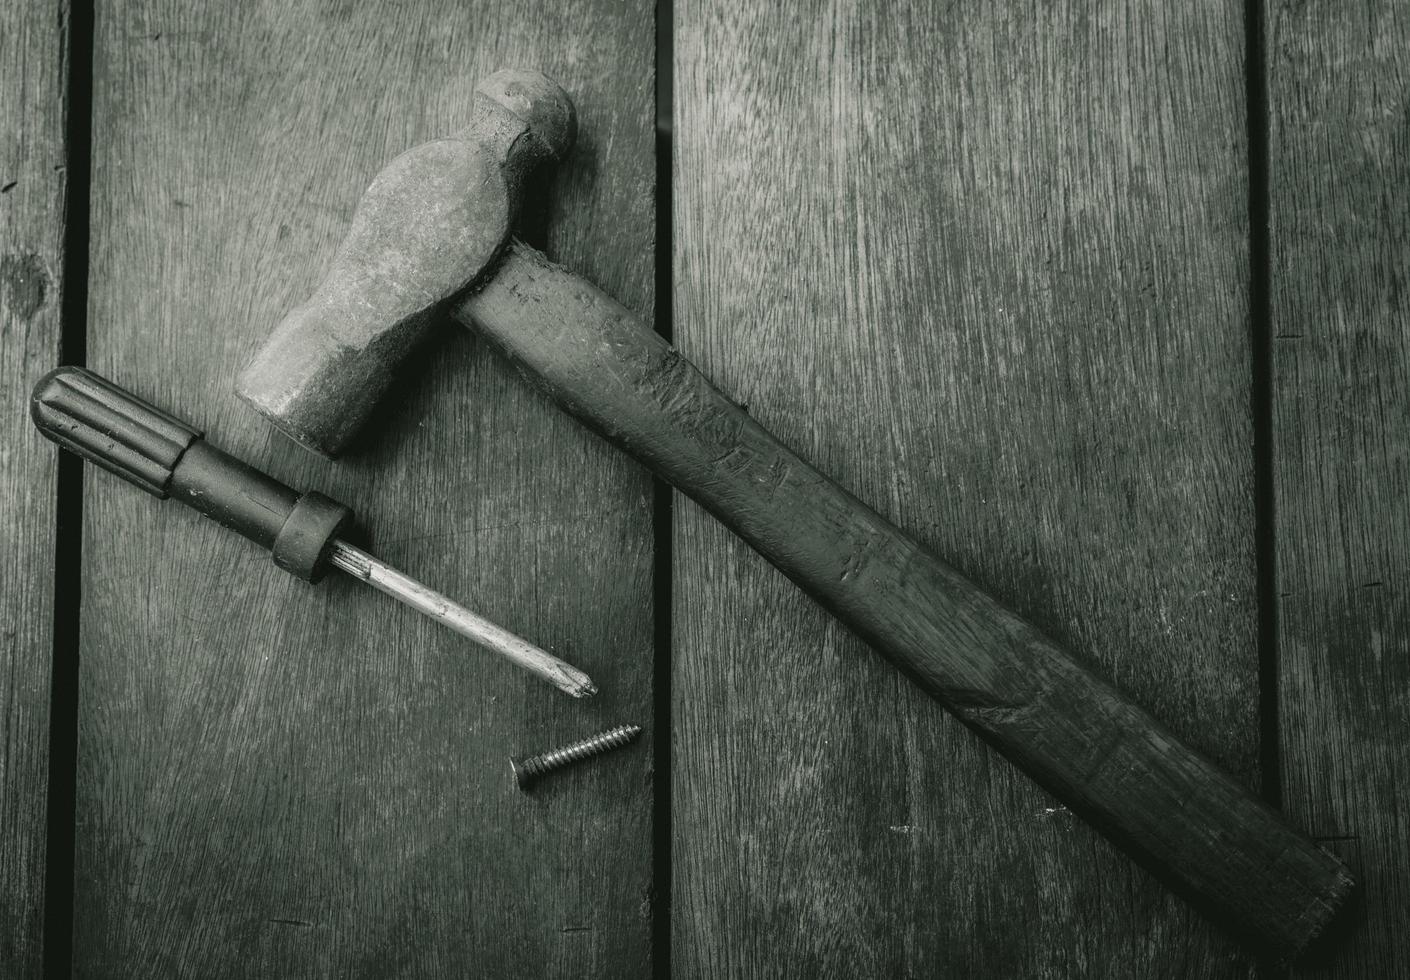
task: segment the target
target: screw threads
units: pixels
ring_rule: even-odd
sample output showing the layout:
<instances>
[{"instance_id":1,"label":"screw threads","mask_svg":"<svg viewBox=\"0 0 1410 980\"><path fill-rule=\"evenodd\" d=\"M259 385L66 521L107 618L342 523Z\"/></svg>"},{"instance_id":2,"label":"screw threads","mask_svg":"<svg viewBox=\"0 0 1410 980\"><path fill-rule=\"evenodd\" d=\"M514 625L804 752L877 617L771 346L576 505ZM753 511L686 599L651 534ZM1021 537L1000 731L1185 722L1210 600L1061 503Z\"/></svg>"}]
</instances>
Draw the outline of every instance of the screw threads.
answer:
<instances>
[{"instance_id":1,"label":"screw threads","mask_svg":"<svg viewBox=\"0 0 1410 980\"><path fill-rule=\"evenodd\" d=\"M630 743L643 731L638 725L621 725L560 748L535 755L511 759L511 769L520 788L525 789L540 777L570 764L587 759Z\"/></svg>"}]
</instances>

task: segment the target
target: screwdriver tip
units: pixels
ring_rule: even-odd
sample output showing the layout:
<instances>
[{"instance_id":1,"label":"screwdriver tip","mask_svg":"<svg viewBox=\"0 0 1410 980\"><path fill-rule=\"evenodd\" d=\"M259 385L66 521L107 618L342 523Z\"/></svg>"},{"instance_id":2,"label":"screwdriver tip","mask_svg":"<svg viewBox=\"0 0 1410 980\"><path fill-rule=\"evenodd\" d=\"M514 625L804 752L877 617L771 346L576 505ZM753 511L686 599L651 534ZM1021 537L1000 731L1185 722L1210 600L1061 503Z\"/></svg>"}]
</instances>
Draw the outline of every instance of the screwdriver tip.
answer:
<instances>
[{"instance_id":1,"label":"screwdriver tip","mask_svg":"<svg viewBox=\"0 0 1410 980\"><path fill-rule=\"evenodd\" d=\"M594 696L598 693L598 689L594 683L590 679L583 675L581 680L576 683L570 688L565 689L567 693L576 698L589 698Z\"/></svg>"},{"instance_id":2,"label":"screwdriver tip","mask_svg":"<svg viewBox=\"0 0 1410 980\"><path fill-rule=\"evenodd\" d=\"M598 691L596 684L585 672L545 652L534 649L536 655L532 663L520 663L550 682L562 692L579 699L594 696Z\"/></svg>"}]
</instances>

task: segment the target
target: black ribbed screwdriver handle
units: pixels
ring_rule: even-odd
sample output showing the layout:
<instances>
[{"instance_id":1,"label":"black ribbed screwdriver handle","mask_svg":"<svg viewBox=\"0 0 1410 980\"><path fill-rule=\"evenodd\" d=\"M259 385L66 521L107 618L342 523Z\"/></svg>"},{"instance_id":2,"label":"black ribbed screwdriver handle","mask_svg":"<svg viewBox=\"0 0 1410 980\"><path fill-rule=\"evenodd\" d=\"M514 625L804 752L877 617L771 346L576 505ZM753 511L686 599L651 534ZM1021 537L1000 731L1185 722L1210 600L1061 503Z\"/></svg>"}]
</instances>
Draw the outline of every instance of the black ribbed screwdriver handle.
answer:
<instances>
[{"instance_id":1,"label":"black ribbed screwdriver handle","mask_svg":"<svg viewBox=\"0 0 1410 980\"><path fill-rule=\"evenodd\" d=\"M316 492L302 494L205 442L201 432L93 372L68 365L47 373L35 387L30 410L38 430L52 441L160 498L175 498L271 551L276 564L300 577L314 582L326 572L331 545L352 521L350 509Z\"/></svg>"},{"instance_id":2,"label":"black ribbed screwdriver handle","mask_svg":"<svg viewBox=\"0 0 1410 980\"><path fill-rule=\"evenodd\" d=\"M275 564L305 581L318 581L332 566L403 602L539 676L573 697L589 697L597 691L589 675L381 562L343 539L352 522L352 510L313 490L301 495L285 484L208 444L197 430L87 369L65 366L44 375L33 390L30 413L39 431L52 441L158 497L180 501L271 551Z\"/></svg>"},{"instance_id":3,"label":"black ribbed screwdriver handle","mask_svg":"<svg viewBox=\"0 0 1410 980\"><path fill-rule=\"evenodd\" d=\"M176 464L192 442L200 438L203 433L103 378L83 368L64 366L47 373L35 387L30 410L36 426L47 438L154 495L166 499Z\"/></svg>"}]
</instances>

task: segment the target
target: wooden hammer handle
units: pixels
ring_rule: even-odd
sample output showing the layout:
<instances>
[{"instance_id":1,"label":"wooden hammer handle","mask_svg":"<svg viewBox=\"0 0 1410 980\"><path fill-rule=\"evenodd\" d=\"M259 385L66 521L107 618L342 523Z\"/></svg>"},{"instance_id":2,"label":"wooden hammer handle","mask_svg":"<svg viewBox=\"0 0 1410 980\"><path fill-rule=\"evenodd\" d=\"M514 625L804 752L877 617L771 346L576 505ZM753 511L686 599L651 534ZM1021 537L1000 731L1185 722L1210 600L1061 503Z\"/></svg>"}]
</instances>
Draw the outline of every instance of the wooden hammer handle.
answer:
<instances>
[{"instance_id":1,"label":"wooden hammer handle","mask_svg":"<svg viewBox=\"0 0 1410 980\"><path fill-rule=\"evenodd\" d=\"M1181 893L1237 931L1286 957L1303 947L1331 918L1353 883L1345 868L1241 785L1177 739L1167 729L887 520L799 458L711 384L695 367L614 299L520 243L512 241L499 267L479 291L460 300L453 314L499 348L533 382L573 415L702 505L1024 771Z\"/></svg>"}]
</instances>

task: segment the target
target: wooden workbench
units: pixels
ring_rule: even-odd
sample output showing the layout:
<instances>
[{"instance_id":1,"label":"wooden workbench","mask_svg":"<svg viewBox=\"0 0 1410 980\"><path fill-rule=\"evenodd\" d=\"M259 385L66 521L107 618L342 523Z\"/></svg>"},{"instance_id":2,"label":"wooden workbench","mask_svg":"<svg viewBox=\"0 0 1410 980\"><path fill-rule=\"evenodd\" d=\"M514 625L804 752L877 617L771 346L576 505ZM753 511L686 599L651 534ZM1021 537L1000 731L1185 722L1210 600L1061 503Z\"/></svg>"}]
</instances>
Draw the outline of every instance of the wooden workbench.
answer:
<instances>
[{"instance_id":1,"label":"wooden workbench","mask_svg":"<svg viewBox=\"0 0 1410 980\"><path fill-rule=\"evenodd\" d=\"M1410 8L1394 1L1293 3L789 4L676 0L673 141L656 139L658 43L648 0L266 4L16 0L0 34L0 312L0 569L0 718L0 976L165 977L764 977L1278 977L1000 759L713 521L574 425L466 334L446 332L352 457L334 464L305 454L235 402L230 380L274 322L318 281L370 176L401 149L464 124L475 81L506 64L544 69L574 94L582 125L577 150L527 209L528 237L650 319L750 413L1060 641L1349 862L1364 884L1338 935L1292 968L1292 976L1390 977L1410 974L1410 639L1410 426L1406 426L1410 164ZM316 487L356 507L379 554L588 670L604 693L579 704L350 581L310 587L279 572L245 541L57 456L29 425L24 402L36 378L58 361L85 363L203 427L213 441L297 486ZM645 743L520 794L507 777L507 757L625 721L647 726Z\"/></svg>"}]
</instances>

